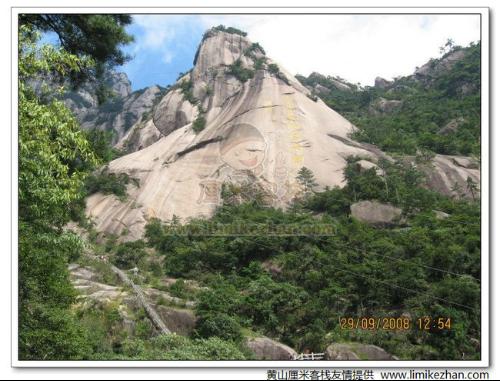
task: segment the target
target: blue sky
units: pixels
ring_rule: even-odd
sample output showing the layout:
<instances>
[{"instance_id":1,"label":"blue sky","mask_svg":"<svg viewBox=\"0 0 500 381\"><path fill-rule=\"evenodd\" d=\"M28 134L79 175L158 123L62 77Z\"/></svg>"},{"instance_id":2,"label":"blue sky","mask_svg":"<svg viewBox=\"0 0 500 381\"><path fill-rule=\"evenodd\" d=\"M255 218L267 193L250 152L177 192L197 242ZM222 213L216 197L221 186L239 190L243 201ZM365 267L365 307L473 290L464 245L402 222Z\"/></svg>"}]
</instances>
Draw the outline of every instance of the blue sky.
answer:
<instances>
[{"instance_id":1,"label":"blue sky","mask_svg":"<svg viewBox=\"0 0 500 381\"><path fill-rule=\"evenodd\" d=\"M133 24L128 27L127 31L135 37L135 42L123 49L134 58L116 70L125 72L131 81L134 90L157 84L164 86L174 83L180 72L184 72L192 67L195 53L206 27L195 20L193 16L189 17L183 16L135 16Z\"/></svg>"},{"instance_id":2,"label":"blue sky","mask_svg":"<svg viewBox=\"0 0 500 381\"><path fill-rule=\"evenodd\" d=\"M190 69L196 50L205 30L220 24L237 27L248 32L248 37L253 41L259 42L270 56L291 73L307 75L314 71L327 75L337 75L355 83L359 82L363 85L372 85L375 77L380 76L390 79L400 75L408 75L430 58L439 56L439 47L445 44L447 38L452 38L457 44L466 45L480 38L479 16L469 15L181 15L135 15L133 24L127 29L135 38L135 42L124 49L135 58L117 70L126 72L134 90L155 84L164 85L174 83L179 73Z\"/></svg>"}]
</instances>

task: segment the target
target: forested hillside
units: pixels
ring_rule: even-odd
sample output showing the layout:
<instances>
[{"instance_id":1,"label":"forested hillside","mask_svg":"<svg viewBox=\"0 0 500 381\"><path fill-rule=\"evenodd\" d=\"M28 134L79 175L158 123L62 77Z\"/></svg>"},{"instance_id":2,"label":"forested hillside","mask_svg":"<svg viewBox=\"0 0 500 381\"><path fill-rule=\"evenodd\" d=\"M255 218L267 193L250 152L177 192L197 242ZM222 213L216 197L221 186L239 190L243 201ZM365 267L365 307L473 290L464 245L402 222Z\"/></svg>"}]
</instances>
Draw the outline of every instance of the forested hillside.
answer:
<instances>
[{"instance_id":1,"label":"forested hillside","mask_svg":"<svg viewBox=\"0 0 500 381\"><path fill-rule=\"evenodd\" d=\"M357 140L377 145L381 149L390 153L413 155L418 150L430 150L439 154L480 156L480 99L481 81L480 60L481 44L477 43L465 48L450 43L442 49L447 52L438 59L433 59L417 70L413 75L402 77L389 81L379 78L375 86L361 87L317 74L307 77L297 76L302 83L312 89L313 93L331 107L351 120L360 130L353 135Z\"/></svg>"}]
</instances>

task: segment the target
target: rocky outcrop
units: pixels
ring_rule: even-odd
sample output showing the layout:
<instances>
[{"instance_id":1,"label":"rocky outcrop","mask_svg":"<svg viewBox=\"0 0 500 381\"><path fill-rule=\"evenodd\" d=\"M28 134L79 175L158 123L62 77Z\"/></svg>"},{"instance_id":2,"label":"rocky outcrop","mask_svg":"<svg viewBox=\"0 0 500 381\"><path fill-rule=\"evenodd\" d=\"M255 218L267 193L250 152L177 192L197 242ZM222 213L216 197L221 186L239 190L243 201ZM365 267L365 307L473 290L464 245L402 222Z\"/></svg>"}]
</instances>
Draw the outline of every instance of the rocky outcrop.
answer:
<instances>
[{"instance_id":1,"label":"rocky outcrop","mask_svg":"<svg viewBox=\"0 0 500 381\"><path fill-rule=\"evenodd\" d=\"M352 217L360 221L377 226L384 226L396 224L400 221L402 213L401 209L389 204L384 204L377 201L362 201L352 204L350 208Z\"/></svg>"},{"instance_id":2,"label":"rocky outcrop","mask_svg":"<svg viewBox=\"0 0 500 381\"><path fill-rule=\"evenodd\" d=\"M136 123L141 121L146 114L150 112L157 96L161 94L161 89L157 86L153 86L142 90L136 91L123 98L112 98L99 107L88 111L81 121L82 128L87 129L95 128L108 131L113 131L114 143L118 143Z\"/></svg>"},{"instance_id":3,"label":"rocky outcrop","mask_svg":"<svg viewBox=\"0 0 500 381\"><path fill-rule=\"evenodd\" d=\"M70 264L68 268L70 272L70 279L76 291L79 293L78 300L85 305L105 305L114 302L119 302L128 296L128 292L124 291L121 287L104 283L102 283L99 275L93 268L82 266L75 264Z\"/></svg>"},{"instance_id":4,"label":"rocky outcrop","mask_svg":"<svg viewBox=\"0 0 500 381\"><path fill-rule=\"evenodd\" d=\"M197 108L187 100L185 99L180 89L176 89L169 92L160 102L156 108L153 115L153 122L157 129L165 136L178 129L192 122L198 113Z\"/></svg>"},{"instance_id":5,"label":"rocky outcrop","mask_svg":"<svg viewBox=\"0 0 500 381\"><path fill-rule=\"evenodd\" d=\"M323 95L330 93L330 89L320 84L316 84L314 87L314 91L318 94Z\"/></svg>"},{"instance_id":6,"label":"rocky outcrop","mask_svg":"<svg viewBox=\"0 0 500 381\"><path fill-rule=\"evenodd\" d=\"M309 91L281 66L270 68L273 61L267 57L248 40L242 36L220 31L211 34L203 40L197 55L194 68L180 79L161 100L154 112L153 123L161 135L159 140L140 150L121 157L109 164L110 171L127 173L140 181L141 187L128 187L128 201L120 201L112 195L94 194L87 199L87 214L94 219L98 230L118 234L127 229L127 239L141 238L144 226L150 218L171 219L174 215L183 218L210 216L221 202L220 191L224 183L244 184L255 183L268 194L274 207L285 207L301 189L295 177L302 166L312 170L320 188L327 186L340 186L344 185L343 171L348 156L353 155L374 159L378 157L374 150L351 140L348 135L357 128L318 99L317 103L308 97ZM156 135L152 124L146 124L142 130L137 127L134 139L139 143L143 130L147 136ZM200 112L206 122L202 132L195 132L192 127L194 118L198 118ZM248 79L241 77L242 72L250 75Z\"/></svg>"},{"instance_id":7,"label":"rocky outcrop","mask_svg":"<svg viewBox=\"0 0 500 381\"><path fill-rule=\"evenodd\" d=\"M297 354L293 349L283 344L266 337L260 337L256 338L251 338L246 340L245 344L248 348L254 355L257 360L294 360Z\"/></svg>"},{"instance_id":8,"label":"rocky outcrop","mask_svg":"<svg viewBox=\"0 0 500 381\"><path fill-rule=\"evenodd\" d=\"M170 331L174 332L181 335L188 336L194 331L196 325L197 319L193 311L188 309L182 309L168 306L158 305L157 304L156 309L161 318Z\"/></svg>"},{"instance_id":9,"label":"rocky outcrop","mask_svg":"<svg viewBox=\"0 0 500 381\"><path fill-rule=\"evenodd\" d=\"M465 118L459 117L461 118L455 118L451 120L438 131L439 136L440 135L448 135L456 132L461 125L465 122Z\"/></svg>"},{"instance_id":10,"label":"rocky outcrop","mask_svg":"<svg viewBox=\"0 0 500 381\"><path fill-rule=\"evenodd\" d=\"M380 97L371 103L369 107L369 113L373 115L389 114L400 110L403 104L403 101L397 100L388 100L382 97Z\"/></svg>"},{"instance_id":11,"label":"rocky outcrop","mask_svg":"<svg viewBox=\"0 0 500 381\"><path fill-rule=\"evenodd\" d=\"M425 83L427 83L438 77L444 73L448 71L459 61L463 60L467 52L463 49L457 49L447 54L442 58L438 60L432 59L428 62L416 70L413 76L416 79Z\"/></svg>"},{"instance_id":12,"label":"rocky outcrop","mask_svg":"<svg viewBox=\"0 0 500 381\"><path fill-rule=\"evenodd\" d=\"M309 89L315 93L324 95L329 93L333 90L348 91L352 91L356 89L355 85L349 83L340 77L326 76L316 72L312 72L307 78L299 75L297 76L301 81L302 83L306 83Z\"/></svg>"},{"instance_id":13,"label":"rocky outcrop","mask_svg":"<svg viewBox=\"0 0 500 381\"><path fill-rule=\"evenodd\" d=\"M468 169L479 169L479 162L476 160L470 157L458 156L453 156L451 160L452 160L453 164L460 167Z\"/></svg>"},{"instance_id":14,"label":"rocky outcrop","mask_svg":"<svg viewBox=\"0 0 500 381\"><path fill-rule=\"evenodd\" d=\"M156 127L152 119L146 121L141 121L135 124L118 142L114 147L121 150L124 152L129 153L137 151L149 146L159 140L163 135Z\"/></svg>"},{"instance_id":15,"label":"rocky outcrop","mask_svg":"<svg viewBox=\"0 0 500 381\"><path fill-rule=\"evenodd\" d=\"M442 220L446 219L450 217L450 214L446 213L442 211L436 210L433 211L435 216L438 220Z\"/></svg>"},{"instance_id":16,"label":"rocky outcrop","mask_svg":"<svg viewBox=\"0 0 500 381\"><path fill-rule=\"evenodd\" d=\"M188 307L191 308L195 306L195 302L193 301L186 300L176 297L172 296L167 292L163 291L153 288L145 288L143 291L149 303L154 304L152 305L172 304L176 306Z\"/></svg>"},{"instance_id":17,"label":"rocky outcrop","mask_svg":"<svg viewBox=\"0 0 500 381\"><path fill-rule=\"evenodd\" d=\"M398 358L388 353L383 349L377 346L357 343L336 343L327 347L325 354L325 360L336 361L356 360L379 361L385 361L398 360Z\"/></svg>"},{"instance_id":18,"label":"rocky outcrop","mask_svg":"<svg viewBox=\"0 0 500 381\"><path fill-rule=\"evenodd\" d=\"M68 90L58 96L74 114L83 129L99 129L113 132L113 143L118 144L131 128L152 110L156 99L163 91L159 86L153 86L140 90L132 91L130 81L125 73L119 73L112 70L105 72L103 81L110 93L103 104L99 104L97 93L98 82L87 82L73 90L69 84L65 86ZM35 84L40 87L43 82L49 83L49 86L57 86L49 80Z\"/></svg>"},{"instance_id":19,"label":"rocky outcrop","mask_svg":"<svg viewBox=\"0 0 500 381\"><path fill-rule=\"evenodd\" d=\"M381 176L385 173L384 172L379 166L374 163L367 160L361 159L363 160L358 160L356 163L357 169L359 172L363 172L371 169L375 169L376 174L380 176Z\"/></svg>"},{"instance_id":20,"label":"rocky outcrop","mask_svg":"<svg viewBox=\"0 0 500 381\"><path fill-rule=\"evenodd\" d=\"M375 79L374 83L374 87L380 89L388 89L394 83L381 77L377 76Z\"/></svg>"}]
</instances>

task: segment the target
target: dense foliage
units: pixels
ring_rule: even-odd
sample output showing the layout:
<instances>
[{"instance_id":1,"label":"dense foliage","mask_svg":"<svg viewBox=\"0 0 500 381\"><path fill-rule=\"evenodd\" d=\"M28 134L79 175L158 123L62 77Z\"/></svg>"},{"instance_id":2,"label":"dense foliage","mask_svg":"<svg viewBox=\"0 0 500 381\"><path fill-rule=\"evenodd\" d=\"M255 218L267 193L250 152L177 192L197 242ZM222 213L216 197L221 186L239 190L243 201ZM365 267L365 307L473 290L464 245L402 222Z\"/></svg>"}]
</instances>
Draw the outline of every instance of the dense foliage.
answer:
<instances>
[{"instance_id":1,"label":"dense foliage","mask_svg":"<svg viewBox=\"0 0 500 381\"><path fill-rule=\"evenodd\" d=\"M378 345L403 359L476 359L479 355L473 339L480 339L480 212L478 203L453 200L419 187L421 176L402 163L378 163L386 171L384 176L377 176L375 169L360 171L353 157L345 171L348 186L306 195L288 212L262 207L258 202L222 206L208 223L238 226L260 224L264 226L295 225L300 227L329 225L335 227L335 234L322 236L295 234L291 236L268 234L229 236L219 235L179 234L175 228L177 220L165 225L153 220L147 227L146 237L151 245L164 256L164 268L168 275L196 279L209 289L198 295L197 313L201 318L196 332L203 337L215 336L238 342L243 332L250 330L274 337L300 350L323 351L330 342L357 341ZM414 329L407 331L382 331L340 330L339 318L345 316L399 316L408 312L415 319L422 316L450 316L455 323L452 330L431 332ZM363 199L376 199L403 207L406 226L390 228L374 228L349 218L349 204ZM192 220L188 225L195 233L208 221ZM451 214L447 219L438 219L435 209Z\"/></svg>"}]
</instances>

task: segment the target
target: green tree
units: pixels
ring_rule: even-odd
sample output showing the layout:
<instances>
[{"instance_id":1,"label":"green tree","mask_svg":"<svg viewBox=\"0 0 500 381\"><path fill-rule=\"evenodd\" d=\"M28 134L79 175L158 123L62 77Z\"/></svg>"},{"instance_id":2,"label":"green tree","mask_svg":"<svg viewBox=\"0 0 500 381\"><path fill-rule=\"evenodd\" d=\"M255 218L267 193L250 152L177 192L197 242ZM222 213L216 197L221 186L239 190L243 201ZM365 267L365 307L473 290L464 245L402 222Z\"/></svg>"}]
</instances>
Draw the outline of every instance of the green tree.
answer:
<instances>
[{"instance_id":1,"label":"green tree","mask_svg":"<svg viewBox=\"0 0 500 381\"><path fill-rule=\"evenodd\" d=\"M77 84L85 80L90 79L100 78L106 66L110 67L123 64L130 58L122 50L123 46L132 42L134 38L126 32L125 27L131 23L133 18L129 15L115 14L20 14L19 19L20 26L28 26L33 30L37 30L41 32L56 32L61 47L67 52L78 57L91 57L97 64L93 66L79 65L79 70L75 70L68 73Z\"/></svg>"},{"instance_id":2,"label":"green tree","mask_svg":"<svg viewBox=\"0 0 500 381\"><path fill-rule=\"evenodd\" d=\"M42 104L28 84L30 78L55 72L63 76L87 66L92 62L51 46L38 46L39 35L28 26L22 25L19 31L19 175L18 179L19 201L19 358L26 360L64 359L68 360L82 358L86 356L85 333L69 310L75 295L69 279L67 265L69 260L78 256L82 249L80 241L73 234L63 233L62 227L70 218L71 204L80 198L85 171L73 164L78 160L94 165L96 161L89 144L70 111L57 99Z\"/></svg>"},{"instance_id":3,"label":"green tree","mask_svg":"<svg viewBox=\"0 0 500 381\"><path fill-rule=\"evenodd\" d=\"M302 167L299 171L296 177L296 178L298 182L302 187L303 193L307 194L313 191L313 188L317 186L318 185L315 179L313 172L309 169L305 167Z\"/></svg>"},{"instance_id":4,"label":"green tree","mask_svg":"<svg viewBox=\"0 0 500 381\"><path fill-rule=\"evenodd\" d=\"M470 193L474 201L476 200L476 195L478 191L478 187L476 182L469 176L468 176L466 181L466 185L467 189Z\"/></svg>"}]
</instances>

